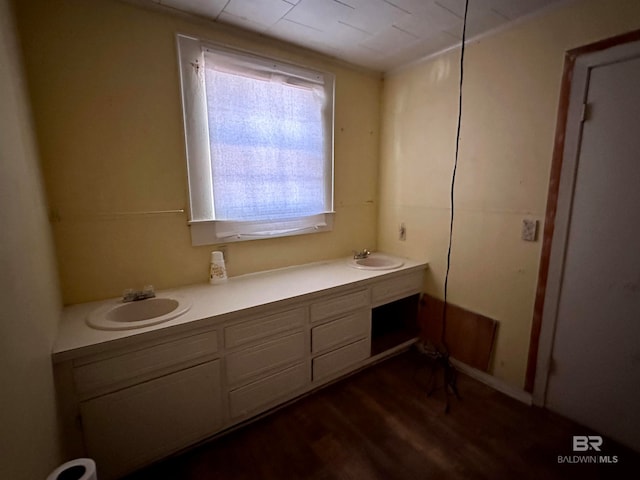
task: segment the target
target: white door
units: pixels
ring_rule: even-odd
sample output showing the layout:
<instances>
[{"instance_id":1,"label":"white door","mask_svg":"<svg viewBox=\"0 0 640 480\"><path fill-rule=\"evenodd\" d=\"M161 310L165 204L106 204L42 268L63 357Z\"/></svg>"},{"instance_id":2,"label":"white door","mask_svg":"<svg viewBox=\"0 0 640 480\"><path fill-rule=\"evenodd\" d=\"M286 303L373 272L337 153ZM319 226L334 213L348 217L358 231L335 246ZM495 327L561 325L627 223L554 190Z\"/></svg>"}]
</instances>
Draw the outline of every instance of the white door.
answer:
<instances>
[{"instance_id":1,"label":"white door","mask_svg":"<svg viewBox=\"0 0 640 480\"><path fill-rule=\"evenodd\" d=\"M552 357L546 393L546 407L640 451L640 48L630 49L627 44L622 55L600 55L597 62L586 70L584 77L587 108L581 139L578 133L576 163L573 172L563 173L573 176L573 193L569 216L565 222L564 269L560 268Z\"/></svg>"}]
</instances>

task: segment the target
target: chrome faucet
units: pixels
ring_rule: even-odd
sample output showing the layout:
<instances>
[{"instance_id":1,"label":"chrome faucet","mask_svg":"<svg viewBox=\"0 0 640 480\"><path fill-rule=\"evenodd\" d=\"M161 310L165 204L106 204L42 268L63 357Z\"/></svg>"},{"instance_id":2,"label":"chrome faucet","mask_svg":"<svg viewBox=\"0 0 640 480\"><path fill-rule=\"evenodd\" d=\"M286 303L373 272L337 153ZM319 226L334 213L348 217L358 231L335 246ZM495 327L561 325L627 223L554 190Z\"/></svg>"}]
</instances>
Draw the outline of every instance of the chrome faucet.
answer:
<instances>
[{"instance_id":1,"label":"chrome faucet","mask_svg":"<svg viewBox=\"0 0 640 480\"><path fill-rule=\"evenodd\" d=\"M142 300L155 297L155 293L153 285L146 285L143 289L144 290L136 291L130 288L123 291L123 297L122 299L123 303Z\"/></svg>"},{"instance_id":2,"label":"chrome faucet","mask_svg":"<svg viewBox=\"0 0 640 480\"><path fill-rule=\"evenodd\" d=\"M368 257L371 253L368 249L367 250L366 248L361 251L353 251L353 258L356 259L363 259Z\"/></svg>"}]
</instances>

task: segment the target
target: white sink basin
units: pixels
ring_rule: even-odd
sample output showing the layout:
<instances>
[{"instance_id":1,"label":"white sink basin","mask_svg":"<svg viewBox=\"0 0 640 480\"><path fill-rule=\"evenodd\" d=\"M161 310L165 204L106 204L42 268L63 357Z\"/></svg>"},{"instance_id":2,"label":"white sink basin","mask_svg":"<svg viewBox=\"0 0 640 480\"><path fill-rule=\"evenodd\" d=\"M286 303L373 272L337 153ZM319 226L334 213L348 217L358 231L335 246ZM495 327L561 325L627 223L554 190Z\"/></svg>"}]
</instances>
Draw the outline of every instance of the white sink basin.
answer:
<instances>
[{"instance_id":1,"label":"white sink basin","mask_svg":"<svg viewBox=\"0 0 640 480\"><path fill-rule=\"evenodd\" d=\"M123 330L141 328L161 323L175 318L185 313L190 309L191 305L184 297L177 295L160 296L143 300L123 303L122 301L115 300L104 305L91 312L86 319L87 324L93 328L104 330Z\"/></svg>"},{"instance_id":2,"label":"white sink basin","mask_svg":"<svg viewBox=\"0 0 640 480\"><path fill-rule=\"evenodd\" d=\"M402 259L379 253L371 253L368 257L360 259L349 259L348 265L354 268L369 270L392 270L401 267L404 263Z\"/></svg>"}]
</instances>

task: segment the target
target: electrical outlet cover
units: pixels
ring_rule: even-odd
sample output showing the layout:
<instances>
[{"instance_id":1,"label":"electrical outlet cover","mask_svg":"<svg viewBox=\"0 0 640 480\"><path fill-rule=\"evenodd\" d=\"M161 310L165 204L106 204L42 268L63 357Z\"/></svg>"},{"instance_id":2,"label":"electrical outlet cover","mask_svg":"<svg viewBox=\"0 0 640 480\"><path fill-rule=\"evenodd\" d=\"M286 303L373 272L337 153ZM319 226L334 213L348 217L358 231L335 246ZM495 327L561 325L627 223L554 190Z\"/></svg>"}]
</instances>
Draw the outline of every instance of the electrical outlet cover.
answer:
<instances>
[{"instance_id":1,"label":"electrical outlet cover","mask_svg":"<svg viewBox=\"0 0 640 480\"><path fill-rule=\"evenodd\" d=\"M523 219L522 230L522 240L527 241L536 241L538 220Z\"/></svg>"},{"instance_id":2,"label":"electrical outlet cover","mask_svg":"<svg viewBox=\"0 0 640 480\"><path fill-rule=\"evenodd\" d=\"M404 222L403 221L400 225L399 230L399 240L402 241L406 241L406 227Z\"/></svg>"}]
</instances>

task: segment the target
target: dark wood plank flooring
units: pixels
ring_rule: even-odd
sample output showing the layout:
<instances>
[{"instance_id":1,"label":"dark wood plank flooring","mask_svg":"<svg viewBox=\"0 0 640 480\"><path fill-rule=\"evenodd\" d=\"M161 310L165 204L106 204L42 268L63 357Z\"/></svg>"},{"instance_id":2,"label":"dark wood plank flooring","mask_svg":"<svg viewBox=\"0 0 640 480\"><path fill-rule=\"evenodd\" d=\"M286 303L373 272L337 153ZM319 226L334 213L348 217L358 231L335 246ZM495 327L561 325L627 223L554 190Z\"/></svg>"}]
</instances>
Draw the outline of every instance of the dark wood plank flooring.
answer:
<instances>
[{"instance_id":1,"label":"dark wood plank flooring","mask_svg":"<svg viewBox=\"0 0 640 480\"><path fill-rule=\"evenodd\" d=\"M426 358L412 350L387 360L312 394L249 425L178 455L164 460L128 476L127 480L177 479L185 480L232 479L511 479L609 479L640 478L640 455L606 438L600 455L617 456L617 464L558 463L558 456L592 455L592 452L572 452L572 436L594 434L590 430L545 410L524 405L464 375L457 376L461 400L452 400L450 413L444 414L444 390L438 390L430 398L425 394L429 372Z\"/></svg>"}]
</instances>

